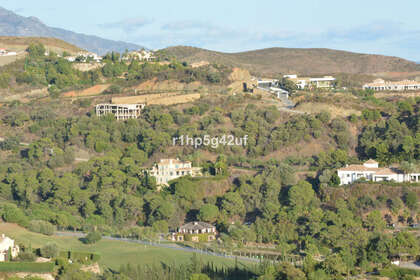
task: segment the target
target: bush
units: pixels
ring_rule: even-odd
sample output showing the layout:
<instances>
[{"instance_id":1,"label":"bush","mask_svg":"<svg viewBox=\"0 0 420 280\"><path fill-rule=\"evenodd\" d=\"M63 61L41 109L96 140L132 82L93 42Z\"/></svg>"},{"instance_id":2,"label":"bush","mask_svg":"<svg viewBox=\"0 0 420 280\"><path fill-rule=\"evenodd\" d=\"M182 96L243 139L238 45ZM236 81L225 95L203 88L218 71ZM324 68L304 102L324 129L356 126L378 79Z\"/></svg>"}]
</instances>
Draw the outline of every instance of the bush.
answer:
<instances>
[{"instance_id":1,"label":"bush","mask_svg":"<svg viewBox=\"0 0 420 280\"><path fill-rule=\"evenodd\" d=\"M31 262L35 261L36 257L36 256L33 252L29 251L23 251L25 252L20 252L18 257L20 261L27 262Z\"/></svg>"},{"instance_id":2,"label":"bush","mask_svg":"<svg viewBox=\"0 0 420 280\"><path fill-rule=\"evenodd\" d=\"M4 206L3 204L2 218L5 222L16 223L22 226L26 227L28 224L28 219L23 212L23 211L13 204L5 204Z\"/></svg>"},{"instance_id":3,"label":"bush","mask_svg":"<svg viewBox=\"0 0 420 280\"><path fill-rule=\"evenodd\" d=\"M47 243L45 246L40 249L41 256L47 258L52 258L57 257L59 252L58 250L58 246L54 243Z\"/></svg>"},{"instance_id":4,"label":"bush","mask_svg":"<svg viewBox=\"0 0 420 280\"><path fill-rule=\"evenodd\" d=\"M46 221L38 220L34 220L30 222L29 226L29 230L46 235L53 235L55 230L55 226L50 223Z\"/></svg>"},{"instance_id":5,"label":"bush","mask_svg":"<svg viewBox=\"0 0 420 280\"><path fill-rule=\"evenodd\" d=\"M101 240L102 236L100 232L95 231L87 234L85 238L82 239L82 242L86 244L93 244Z\"/></svg>"},{"instance_id":6,"label":"bush","mask_svg":"<svg viewBox=\"0 0 420 280\"><path fill-rule=\"evenodd\" d=\"M60 259L66 259L66 260L70 259L74 262L85 264L93 263L99 261L100 257L100 255L95 253L86 252L68 251L61 251L59 254Z\"/></svg>"}]
</instances>

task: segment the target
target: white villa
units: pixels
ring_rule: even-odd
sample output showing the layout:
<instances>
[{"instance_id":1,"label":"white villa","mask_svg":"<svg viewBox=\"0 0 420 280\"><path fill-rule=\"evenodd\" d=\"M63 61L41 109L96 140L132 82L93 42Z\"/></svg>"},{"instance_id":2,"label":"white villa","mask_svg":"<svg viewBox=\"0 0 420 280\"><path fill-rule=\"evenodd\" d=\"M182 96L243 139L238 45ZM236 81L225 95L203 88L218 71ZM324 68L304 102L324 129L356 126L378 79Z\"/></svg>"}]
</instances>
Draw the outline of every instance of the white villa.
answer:
<instances>
[{"instance_id":1,"label":"white villa","mask_svg":"<svg viewBox=\"0 0 420 280\"><path fill-rule=\"evenodd\" d=\"M306 77L299 77L295 74L290 74L292 75L285 75L282 77L287 78L296 84L296 85L299 89L312 88L324 88L324 89L333 87L333 83L336 79L334 77L330 76L326 76L318 78Z\"/></svg>"},{"instance_id":2,"label":"white villa","mask_svg":"<svg viewBox=\"0 0 420 280\"><path fill-rule=\"evenodd\" d=\"M178 159L161 159L159 163L155 164L148 172L151 176L155 177L158 185L163 185L167 186L169 181L180 177L189 175L193 177L202 175L200 167L192 167L192 163L189 161L182 161Z\"/></svg>"},{"instance_id":3,"label":"white villa","mask_svg":"<svg viewBox=\"0 0 420 280\"><path fill-rule=\"evenodd\" d=\"M9 256L9 248L12 258L13 258L17 257L19 253L19 246L15 245L15 241L12 239L8 237L6 237L3 233L0 238L0 262L3 262L8 260Z\"/></svg>"},{"instance_id":4,"label":"white villa","mask_svg":"<svg viewBox=\"0 0 420 280\"><path fill-rule=\"evenodd\" d=\"M102 57L99 55L95 53L91 52L80 52L76 54L78 55L64 57L64 59L68 60L70 62L75 62L79 57L82 58L82 62L84 62L89 58L96 62L100 62L102 61Z\"/></svg>"},{"instance_id":5,"label":"white villa","mask_svg":"<svg viewBox=\"0 0 420 280\"><path fill-rule=\"evenodd\" d=\"M420 90L420 82L412 80L406 80L393 82L391 81L386 81L382 79L376 79L371 83L365 84L362 89L370 89L376 91L403 91L416 90Z\"/></svg>"},{"instance_id":6,"label":"white villa","mask_svg":"<svg viewBox=\"0 0 420 280\"><path fill-rule=\"evenodd\" d=\"M413 173L405 174L400 170L395 168L379 167L379 163L371 159L360 165L349 165L345 167L341 168L337 170L337 174L340 179L340 185L350 184L358 180L363 178L369 181L377 182L384 181L393 181L401 183L404 182L420 182L420 173Z\"/></svg>"},{"instance_id":7,"label":"white villa","mask_svg":"<svg viewBox=\"0 0 420 280\"><path fill-rule=\"evenodd\" d=\"M143 49L142 50L129 52L121 59L126 60L131 60L148 61L148 62L157 60L156 59L156 56L155 56L153 51L150 51Z\"/></svg>"}]
</instances>

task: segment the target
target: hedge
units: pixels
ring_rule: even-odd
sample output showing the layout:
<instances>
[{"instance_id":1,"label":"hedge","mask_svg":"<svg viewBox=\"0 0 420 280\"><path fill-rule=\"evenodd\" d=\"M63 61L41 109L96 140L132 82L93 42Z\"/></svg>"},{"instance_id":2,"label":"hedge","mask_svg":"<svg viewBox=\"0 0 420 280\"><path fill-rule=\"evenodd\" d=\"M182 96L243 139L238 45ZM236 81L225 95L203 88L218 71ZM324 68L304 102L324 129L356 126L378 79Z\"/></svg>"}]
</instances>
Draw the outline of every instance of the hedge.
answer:
<instances>
[{"instance_id":1,"label":"hedge","mask_svg":"<svg viewBox=\"0 0 420 280\"><path fill-rule=\"evenodd\" d=\"M26 272L39 273L43 273L52 272L54 269L54 263L50 262L43 263L27 262L1 262L0 265L0 272Z\"/></svg>"},{"instance_id":2,"label":"hedge","mask_svg":"<svg viewBox=\"0 0 420 280\"><path fill-rule=\"evenodd\" d=\"M70 251L62 251L59 253L59 257L67 259L70 259L77 262L86 264L88 263L95 262L99 261L100 257L100 255L95 253L88 252Z\"/></svg>"}]
</instances>

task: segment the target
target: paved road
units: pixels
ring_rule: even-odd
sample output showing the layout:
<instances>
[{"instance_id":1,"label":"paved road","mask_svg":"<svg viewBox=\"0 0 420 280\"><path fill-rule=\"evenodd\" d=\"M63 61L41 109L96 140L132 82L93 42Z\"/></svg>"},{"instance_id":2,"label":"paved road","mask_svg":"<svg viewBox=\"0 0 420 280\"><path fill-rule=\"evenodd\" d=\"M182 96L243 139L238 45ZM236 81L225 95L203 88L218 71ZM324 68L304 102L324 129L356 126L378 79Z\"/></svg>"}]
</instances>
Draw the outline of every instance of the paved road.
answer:
<instances>
[{"instance_id":1,"label":"paved road","mask_svg":"<svg viewBox=\"0 0 420 280\"><path fill-rule=\"evenodd\" d=\"M400 267L407 268L411 269L420 270L420 262L401 262L399 266Z\"/></svg>"},{"instance_id":2,"label":"paved road","mask_svg":"<svg viewBox=\"0 0 420 280\"><path fill-rule=\"evenodd\" d=\"M101 237L104 239L123 242L127 242L164 248L175 250L183 251L200 254L225 258L230 259L236 259L244 261L255 262L260 262L260 260L255 258L244 257L227 255L208 251L192 248L188 247L180 246L174 243L158 243L140 240L126 238L122 238L106 236ZM56 236L68 236L80 238L86 236L86 234L78 232L60 232L55 233Z\"/></svg>"}]
</instances>

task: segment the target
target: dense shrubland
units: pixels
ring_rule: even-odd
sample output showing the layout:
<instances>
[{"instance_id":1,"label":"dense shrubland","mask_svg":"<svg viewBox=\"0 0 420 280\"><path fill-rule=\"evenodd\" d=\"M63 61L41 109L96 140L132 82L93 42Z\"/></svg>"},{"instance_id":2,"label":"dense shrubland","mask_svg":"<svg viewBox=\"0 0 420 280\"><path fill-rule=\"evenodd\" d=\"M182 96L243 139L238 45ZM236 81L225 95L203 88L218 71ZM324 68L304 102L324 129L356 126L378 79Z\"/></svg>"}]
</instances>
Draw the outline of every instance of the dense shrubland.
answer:
<instances>
[{"instance_id":1,"label":"dense shrubland","mask_svg":"<svg viewBox=\"0 0 420 280\"><path fill-rule=\"evenodd\" d=\"M328 279L354 275L388 265L391 257L396 254L419 255L419 241L412 233L404 231L396 234L384 233L389 222L380 211L403 217L404 222L414 223L418 218L418 195L408 187L390 198L380 194L333 197L331 186L338 190L339 181L334 169L372 157L382 164L399 163L407 170L416 168L419 153L418 118L418 98L399 101L378 101L370 96L357 93L358 100L368 98L367 105L361 115L344 118L333 118L326 111L315 115L289 115L280 112L274 107L263 107L255 98L239 96L212 96L187 106L166 108L150 106L145 109L140 119L118 122L111 115L100 119L90 112L82 115L64 115L44 104L36 104L29 111L27 105L13 104L1 109L2 126L9 132L1 146L0 177L1 216L4 221L17 223L36 232L50 234L55 228L81 230L148 239L154 238L157 232L166 232L177 227L184 222L198 219L216 224L224 247L242 248L248 244L264 243L273 245L281 256L298 256L305 262L300 269L286 263L274 267L268 266L260 270L235 273L279 279ZM145 174L144 169L158 158L179 156L203 167L206 178L182 178L173 182L169 188L157 193L155 180ZM113 79L127 71L126 79L147 79L158 73L164 79L171 77L182 79L189 66L157 66L142 64L122 65L116 56L111 54L106 60L106 64L99 74ZM249 136L247 146L191 147L173 147L172 138L186 135L193 137L208 135L217 136L229 133L237 137ZM306 156L279 156L282 152L316 143L321 144L326 149L314 151ZM123 268L116 279L125 279L137 275L148 275L150 268L130 268ZM222 181L229 186L216 194L206 191L203 186ZM80 149L87 151L93 157L87 162L74 164L75 154ZM27 146L18 145L26 136L34 140ZM233 174L235 168L252 172L244 175ZM190 268L175 268L191 278ZM164 267L157 269L162 276L170 272ZM131 75L130 68L147 76ZM193 273L215 273L203 268ZM41 50L29 60L38 61ZM74 78L85 81L76 70ZM193 79L201 80L204 76L192 74ZM42 77L30 63L36 77ZM295 171L305 172L303 176Z\"/></svg>"}]
</instances>

